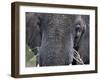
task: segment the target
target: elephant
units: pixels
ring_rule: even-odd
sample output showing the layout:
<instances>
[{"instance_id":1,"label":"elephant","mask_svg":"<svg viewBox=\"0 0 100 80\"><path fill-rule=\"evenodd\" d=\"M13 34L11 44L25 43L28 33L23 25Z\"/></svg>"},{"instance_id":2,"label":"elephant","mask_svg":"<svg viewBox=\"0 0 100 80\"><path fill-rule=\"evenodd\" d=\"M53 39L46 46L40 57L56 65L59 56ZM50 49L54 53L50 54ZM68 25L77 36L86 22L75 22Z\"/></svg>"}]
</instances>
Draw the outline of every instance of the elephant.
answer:
<instances>
[{"instance_id":1,"label":"elephant","mask_svg":"<svg viewBox=\"0 0 100 80\"><path fill-rule=\"evenodd\" d=\"M87 15L83 15L67 14L49 13L40 13L30 12L26 12L26 44L32 49L36 47L38 47L38 56L37 61L39 64L39 66L55 66L64 65L68 65L72 63L73 64L77 64L73 58L73 48L78 51L80 55L83 60L84 64L89 64L89 16Z\"/></svg>"}]
</instances>

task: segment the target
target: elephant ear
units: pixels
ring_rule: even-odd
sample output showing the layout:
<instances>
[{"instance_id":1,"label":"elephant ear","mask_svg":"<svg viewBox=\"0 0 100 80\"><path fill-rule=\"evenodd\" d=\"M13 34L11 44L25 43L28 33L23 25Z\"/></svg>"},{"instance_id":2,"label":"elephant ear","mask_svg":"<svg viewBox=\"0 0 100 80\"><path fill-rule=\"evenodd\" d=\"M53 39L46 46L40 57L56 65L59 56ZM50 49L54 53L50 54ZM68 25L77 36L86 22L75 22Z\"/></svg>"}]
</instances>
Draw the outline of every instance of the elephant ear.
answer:
<instances>
[{"instance_id":1,"label":"elephant ear","mask_svg":"<svg viewBox=\"0 0 100 80\"><path fill-rule=\"evenodd\" d=\"M84 35L86 29L86 25L81 15L80 15L78 16L77 16L74 23L75 29L74 44L74 48L78 51L79 47L79 44L81 40L83 35Z\"/></svg>"},{"instance_id":2,"label":"elephant ear","mask_svg":"<svg viewBox=\"0 0 100 80\"><path fill-rule=\"evenodd\" d=\"M41 44L41 37L40 24L39 14L31 12L26 12L26 45L27 45L32 49L40 46Z\"/></svg>"}]
</instances>

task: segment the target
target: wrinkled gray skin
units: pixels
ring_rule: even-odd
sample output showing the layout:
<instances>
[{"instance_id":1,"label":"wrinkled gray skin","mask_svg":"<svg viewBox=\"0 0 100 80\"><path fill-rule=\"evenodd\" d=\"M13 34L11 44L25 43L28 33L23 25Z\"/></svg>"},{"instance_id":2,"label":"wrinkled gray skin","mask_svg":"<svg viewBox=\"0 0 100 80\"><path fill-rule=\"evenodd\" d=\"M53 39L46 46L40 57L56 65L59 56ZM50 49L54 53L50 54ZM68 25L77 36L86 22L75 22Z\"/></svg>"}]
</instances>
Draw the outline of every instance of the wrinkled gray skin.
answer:
<instances>
[{"instance_id":1,"label":"wrinkled gray skin","mask_svg":"<svg viewBox=\"0 0 100 80\"><path fill-rule=\"evenodd\" d=\"M86 19L82 18L85 16L78 15L72 15L54 14L32 13L26 13L26 43L32 48L40 46L39 47L38 58L38 62L40 66L51 66L64 65L68 65L72 63L73 61L73 48L74 46L78 47L78 50L81 56L84 61L85 64L85 62L89 63L89 36L87 36L89 32L88 29L86 34L86 31L87 27L84 20ZM87 35L85 37L84 34L85 34ZM87 16L84 17L88 18L87 17ZM87 24L89 24L88 22ZM82 33L82 37L81 35ZM80 40L81 39L83 40Z\"/></svg>"}]
</instances>

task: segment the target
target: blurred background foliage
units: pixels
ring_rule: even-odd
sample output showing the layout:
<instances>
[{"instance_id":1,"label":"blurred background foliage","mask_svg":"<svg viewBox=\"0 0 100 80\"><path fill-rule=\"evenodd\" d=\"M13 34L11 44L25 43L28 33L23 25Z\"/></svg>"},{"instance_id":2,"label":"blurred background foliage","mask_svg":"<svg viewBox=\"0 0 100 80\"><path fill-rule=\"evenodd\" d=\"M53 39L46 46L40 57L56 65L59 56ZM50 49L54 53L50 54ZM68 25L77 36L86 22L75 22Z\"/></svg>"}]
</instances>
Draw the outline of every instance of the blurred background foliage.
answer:
<instances>
[{"instance_id":1,"label":"blurred background foliage","mask_svg":"<svg viewBox=\"0 0 100 80\"><path fill-rule=\"evenodd\" d=\"M36 61L37 49L36 48L32 49L26 44L26 67L35 67L36 65Z\"/></svg>"}]
</instances>

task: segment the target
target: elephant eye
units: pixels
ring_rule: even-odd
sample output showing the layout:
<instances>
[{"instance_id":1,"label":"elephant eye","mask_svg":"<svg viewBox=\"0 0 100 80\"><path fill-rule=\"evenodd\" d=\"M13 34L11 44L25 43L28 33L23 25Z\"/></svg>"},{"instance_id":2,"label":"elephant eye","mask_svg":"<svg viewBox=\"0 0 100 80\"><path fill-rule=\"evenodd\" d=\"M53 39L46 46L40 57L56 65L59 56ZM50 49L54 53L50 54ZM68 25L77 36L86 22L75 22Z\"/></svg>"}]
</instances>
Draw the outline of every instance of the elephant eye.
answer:
<instances>
[{"instance_id":1,"label":"elephant eye","mask_svg":"<svg viewBox=\"0 0 100 80\"><path fill-rule=\"evenodd\" d=\"M77 24L75 30L76 32L80 32L81 30L81 25L79 24Z\"/></svg>"}]
</instances>

